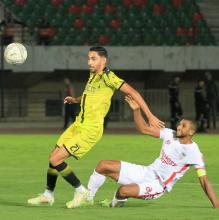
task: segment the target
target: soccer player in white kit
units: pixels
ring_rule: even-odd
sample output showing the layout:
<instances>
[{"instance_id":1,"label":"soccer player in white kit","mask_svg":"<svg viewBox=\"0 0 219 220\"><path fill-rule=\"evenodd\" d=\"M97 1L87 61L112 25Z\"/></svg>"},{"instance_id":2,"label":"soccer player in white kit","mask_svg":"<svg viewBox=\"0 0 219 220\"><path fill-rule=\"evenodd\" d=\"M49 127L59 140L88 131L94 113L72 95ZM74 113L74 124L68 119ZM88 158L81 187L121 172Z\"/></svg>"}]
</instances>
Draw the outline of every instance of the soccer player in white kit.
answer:
<instances>
[{"instance_id":1,"label":"soccer player in white kit","mask_svg":"<svg viewBox=\"0 0 219 220\"><path fill-rule=\"evenodd\" d=\"M115 194L113 199L110 204L111 207L122 206L127 199L128 198L155 199L161 196L166 192L170 192L173 186L186 172L192 165L196 170L202 187L212 204L214 208L219 208L219 202L213 189L207 177L205 166L201 153L197 144L191 140L196 130L196 125L190 120L181 119L176 132L170 129L165 128L161 129L149 126L142 116L139 105L133 100L131 96L127 96L125 99L133 111L134 119L137 128L141 133L162 139L163 142L159 157L149 166L145 166L128 163L123 161L107 160L100 161L89 180L88 186L89 194L87 200L83 204L93 204L93 199L97 191L103 184L107 176L115 180L121 185Z\"/></svg>"}]
</instances>

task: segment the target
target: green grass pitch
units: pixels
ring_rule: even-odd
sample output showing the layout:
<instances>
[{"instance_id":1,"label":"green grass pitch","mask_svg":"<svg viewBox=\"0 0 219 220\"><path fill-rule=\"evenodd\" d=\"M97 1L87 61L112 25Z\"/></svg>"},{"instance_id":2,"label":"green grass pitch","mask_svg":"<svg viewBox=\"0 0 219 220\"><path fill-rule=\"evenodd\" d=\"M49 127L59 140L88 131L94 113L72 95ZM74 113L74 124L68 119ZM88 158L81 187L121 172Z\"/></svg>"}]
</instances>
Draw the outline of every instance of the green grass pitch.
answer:
<instances>
[{"instance_id":1,"label":"green grass pitch","mask_svg":"<svg viewBox=\"0 0 219 220\"><path fill-rule=\"evenodd\" d=\"M69 219L76 220L103 219L138 220L142 219L159 220L214 220L219 219L219 210L213 209L209 201L200 187L198 179L193 169L192 169L176 184L171 193L165 195L158 200L150 201L146 201L130 199L124 208L117 208L113 209L101 207L97 204L93 207L68 210L65 206L66 201L72 200L73 190L62 178L59 178L55 194L56 203L51 207L47 206L31 207L26 204L27 199L43 191L46 183L45 177L48 163L48 156L58 137L57 135L0 135L0 220L37 220L52 219L65 220ZM82 181L86 185L89 177L99 160L106 159L117 159L145 165L149 164L158 156L161 145L161 140L148 137L141 135L109 135L105 135L100 142L83 158L77 161L71 157L68 161ZM194 139L199 145L201 150L204 154L209 178L218 196L219 196L219 135L197 135ZM118 185L108 178L106 182L96 195L96 201L107 198L111 199L115 190Z\"/></svg>"}]
</instances>

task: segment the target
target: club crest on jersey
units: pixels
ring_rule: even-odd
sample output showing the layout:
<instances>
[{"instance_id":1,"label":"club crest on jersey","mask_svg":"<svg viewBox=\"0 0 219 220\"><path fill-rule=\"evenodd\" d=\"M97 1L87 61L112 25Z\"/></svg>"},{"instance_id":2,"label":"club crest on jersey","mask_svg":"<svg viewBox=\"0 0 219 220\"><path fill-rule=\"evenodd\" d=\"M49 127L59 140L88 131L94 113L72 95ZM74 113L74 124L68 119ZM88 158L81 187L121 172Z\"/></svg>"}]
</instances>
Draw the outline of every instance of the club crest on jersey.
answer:
<instances>
[{"instance_id":1,"label":"club crest on jersey","mask_svg":"<svg viewBox=\"0 0 219 220\"><path fill-rule=\"evenodd\" d=\"M172 143L171 142L170 140L166 140L165 143L166 144L168 145Z\"/></svg>"}]
</instances>

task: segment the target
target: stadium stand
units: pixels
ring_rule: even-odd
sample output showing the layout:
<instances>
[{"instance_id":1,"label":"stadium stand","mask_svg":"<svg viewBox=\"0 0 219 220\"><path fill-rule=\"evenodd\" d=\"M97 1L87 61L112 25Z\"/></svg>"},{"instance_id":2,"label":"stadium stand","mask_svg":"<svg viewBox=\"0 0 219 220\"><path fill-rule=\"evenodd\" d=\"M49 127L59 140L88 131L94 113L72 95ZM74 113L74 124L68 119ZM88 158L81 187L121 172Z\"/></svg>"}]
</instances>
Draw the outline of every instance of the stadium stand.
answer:
<instances>
[{"instance_id":1,"label":"stadium stand","mask_svg":"<svg viewBox=\"0 0 219 220\"><path fill-rule=\"evenodd\" d=\"M106 0L104 1L96 0L0 0L17 18L27 26L31 33L35 33L38 38L38 44L55 45L89 45L93 44L110 45L126 45L130 46L147 45L155 45L159 46L166 45L216 45L215 40L202 14L198 5L195 0Z\"/></svg>"}]
</instances>

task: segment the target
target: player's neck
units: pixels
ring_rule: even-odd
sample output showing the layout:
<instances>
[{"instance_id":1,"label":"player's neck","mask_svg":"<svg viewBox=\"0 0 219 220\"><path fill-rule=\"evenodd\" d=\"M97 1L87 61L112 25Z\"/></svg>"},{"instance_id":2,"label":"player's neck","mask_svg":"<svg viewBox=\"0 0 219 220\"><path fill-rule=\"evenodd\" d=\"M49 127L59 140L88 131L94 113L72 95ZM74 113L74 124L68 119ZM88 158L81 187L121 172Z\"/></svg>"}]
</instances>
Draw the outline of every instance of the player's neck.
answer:
<instances>
[{"instance_id":1,"label":"player's neck","mask_svg":"<svg viewBox=\"0 0 219 220\"><path fill-rule=\"evenodd\" d=\"M183 137L179 138L179 140L180 144L192 144L193 143L190 137Z\"/></svg>"},{"instance_id":2,"label":"player's neck","mask_svg":"<svg viewBox=\"0 0 219 220\"><path fill-rule=\"evenodd\" d=\"M93 73L96 75L98 75L102 74L104 68L102 68L100 69Z\"/></svg>"}]
</instances>

